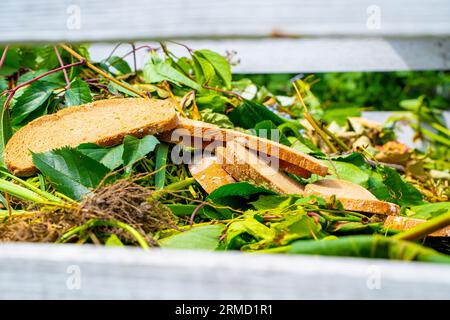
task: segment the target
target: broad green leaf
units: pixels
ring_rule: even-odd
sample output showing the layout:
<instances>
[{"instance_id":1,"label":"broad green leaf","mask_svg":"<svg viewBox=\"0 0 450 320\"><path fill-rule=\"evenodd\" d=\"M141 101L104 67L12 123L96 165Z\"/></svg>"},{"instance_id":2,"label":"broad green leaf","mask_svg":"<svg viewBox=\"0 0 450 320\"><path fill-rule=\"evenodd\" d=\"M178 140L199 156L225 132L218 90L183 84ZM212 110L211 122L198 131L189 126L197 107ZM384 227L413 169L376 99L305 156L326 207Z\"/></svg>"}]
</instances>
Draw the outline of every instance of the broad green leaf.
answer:
<instances>
[{"instance_id":1,"label":"broad green leaf","mask_svg":"<svg viewBox=\"0 0 450 320\"><path fill-rule=\"evenodd\" d=\"M128 62L117 56L112 56L107 60L111 67L115 69L120 73L123 74L127 74L132 72L132 71L128 63Z\"/></svg>"},{"instance_id":2,"label":"broad green leaf","mask_svg":"<svg viewBox=\"0 0 450 320\"><path fill-rule=\"evenodd\" d=\"M9 47L8 51L7 52L2 66L0 69L0 75L10 75L16 72L17 72L20 67L20 59L18 51L18 48L13 47ZM0 57L3 55L5 48L1 46L0 51Z\"/></svg>"},{"instance_id":3,"label":"broad green leaf","mask_svg":"<svg viewBox=\"0 0 450 320\"><path fill-rule=\"evenodd\" d=\"M258 249L272 242L276 235L274 231L258 221L253 218L245 218L247 219L237 221L230 224L227 230L225 240L227 249L241 249L242 247L250 249Z\"/></svg>"},{"instance_id":4,"label":"broad green leaf","mask_svg":"<svg viewBox=\"0 0 450 320\"><path fill-rule=\"evenodd\" d=\"M419 205L424 203L422 194L415 187L409 183L403 180L402 178L396 170L386 166L382 166L380 169L380 173L382 176L383 182L387 189L388 189L389 197L383 200L395 203L401 206L410 205Z\"/></svg>"},{"instance_id":5,"label":"broad green leaf","mask_svg":"<svg viewBox=\"0 0 450 320\"><path fill-rule=\"evenodd\" d=\"M206 49L201 50L196 50L195 53L196 55L200 55L210 63L216 72L222 80L226 88L231 88L231 82L232 78L230 65L224 57L217 53Z\"/></svg>"},{"instance_id":6,"label":"broad green leaf","mask_svg":"<svg viewBox=\"0 0 450 320\"><path fill-rule=\"evenodd\" d=\"M65 147L60 149L42 153L33 153L33 162L43 175L47 176L55 186L58 191L74 199L78 200L92 191L89 189L94 189L110 171L107 167L75 149Z\"/></svg>"},{"instance_id":7,"label":"broad green leaf","mask_svg":"<svg viewBox=\"0 0 450 320\"><path fill-rule=\"evenodd\" d=\"M196 95L196 103L199 109L199 110L210 109L214 112L220 113L224 113L226 107L225 103L229 100L227 98L222 95L214 94L208 94L206 95Z\"/></svg>"},{"instance_id":8,"label":"broad green leaf","mask_svg":"<svg viewBox=\"0 0 450 320\"><path fill-rule=\"evenodd\" d=\"M124 148L123 144L113 147L108 148L104 147L91 143L86 143L78 146L76 149L85 155L101 163L111 170L115 169L122 165L123 163L122 157Z\"/></svg>"},{"instance_id":9,"label":"broad green leaf","mask_svg":"<svg viewBox=\"0 0 450 320\"><path fill-rule=\"evenodd\" d=\"M290 142L289 141L286 137L274 124L271 120L265 120L256 124L253 131L255 132L257 136L278 142L285 145L290 146Z\"/></svg>"},{"instance_id":10,"label":"broad green leaf","mask_svg":"<svg viewBox=\"0 0 450 320\"><path fill-rule=\"evenodd\" d=\"M285 217L283 221L276 223L274 223L269 227L274 230L277 235L276 243L279 245L285 245L295 240L304 239L316 239L322 237L323 234L321 232L322 228L320 224L316 222L313 218L308 216L304 212L302 213L291 214Z\"/></svg>"},{"instance_id":11,"label":"broad green leaf","mask_svg":"<svg viewBox=\"0 0 450 320\"><path fill-rule=\"evenodd\" d=\"M89 87L82 79L77 79L71 83L70 89L67 90L65 94L65 102L66 106L76 106L91 102L92 98L91 92Z\"/></svg>"},{"instance_id":12,"label":"broad green leaf","mask_svg":"<svg viewBox=\"0 0 450 320\"><path fill-rule=\"evenodd\" d=\"M266 210L278 208L281 209L285 208L292 204L292 203L295 199L295 196L268 195L261 195L257 200L249 203L256 209L259 210Z\"/></svg>"},{"instance_id":13,"label":"broad green leaf","mask_svg":"<svg viewBox=\"0 0 450 320\"><path fill-rule=\"evenodd\" d=\"M231 129L235 128L233 124L230 120L225 114L213 112L212 109L205 109L200 112L202 117L202 120L209 123L214 124L222 128Z\"/></svg>"},{"instance_id":14,"label":"broad green leaf","mask_svg":"<svg viewBox=\"0 0 450 320\"><path fill-rule=\"evenodd\" d=\"M8 84L5 78L6 77L1 77L0 75L0 92L1 92L5 91L8 87Z\"/></svg>"},{"instance_id":15,"label":"broad green leaf","mask_svg":"<svg viewBox=\"0 0 450 320\"><path fill-rule=\"evenodd\" d=\"M413 217L415 218L424 219L430 219L447 212L450 210L450 202L439 202L437 203L429 203L421 205L411 207L411 209L414 213Z\"/></svg>"},{"instance_id":16,"label":"broad green leaf","mask_svg":"<svg viewBox=\"0 0 450 320\"><path fill-rule=\"evenodd\" d=\"M216 225L211 225L201 226L195 227L187 231L178 233L169 237L159 240L159 244L162 248L183 249L190 249L194 250L198 249L207 250L214 250L218 248L221 234L225 227L226 226L218 224Z\"/></svg>"},{"instance_id":17,"label":"broad green leaf","mask_svg":"<svg viewBox=\"0 0 450 320\"><path fill-rule=\"evenodd\" d=\"M237 183L228 184L220 187L212 192L207 198L209 200L215 203L230 206L236 208L240 208L248 206L246 203L247 201L255 199L257 195L266 194L275 194L274 192L261 187L256 186L247 182L235 182Z\"/></svg>"},{"instance_id":18,"label":"broad green leaf","mask_svg":"<svg viewBox=\"0 0 450 320\"><path fill-rule=\"evenodd\" d=\"M208 83L209 85L213 85L215 84L211 82L215 76L215 72L214 68L209 61L205 59L201 56L195 53L194 53L193 57L195 73L197 81L203 84Z\"/></svg>"},{"instance_id":19,"label":"broad green leaf","mask_svg":"<svg viewBox=\"0 0 450 320\"><path fill-rule=\"evenodd\" d=\"M350 105L345 105L339 104L324 109L324 114L322 118L325 122L330 123L334 121L341 126L345 125L349 117L358 117L361 115L360 108L356 106Z\"/></svg>"},{"instance_id":20,"label":"broad green leaf","mask_svg":"<svg viewBox=\"0 0 450 320\"><path fill-rule=\"evenodd\" d=\"M244 99L244 101L230 113L228 115L230 119L233 123L236 126L248 129L254 128L256 124L262 121L266 120L270 120L277 126L283 124L286 120L282 118L270 110L265 106L259 103Z\"/></svg>"},{"instance_id":21,"label":"broad green leaf","mask_svg":"<svg viewBox=\"0 0 450 320\"><path fill-rule=\"evenodd\" d=\"M167 63L161 60L156 53L152 53L149 61L145 65L143 71L144 78L147 83L158 83L166 80L175 84L179 86L184 85L197 90L201 90L202 88L199 84L195 82L177 70Z\"/></svg>"},{"instance_id":22,"label":"broad green leaf","mask_svg":"<svg viewBox=\"0 0 450 320\"><path fill-rule=\"evenodd\" d=\"M145 157L148 153L152 152L159 143L159 142L155 137L150 135L143 138L139 139L133 136L127 135L129 136L125 136L123 143L124 148L123 153L122 160L123 158L123 163L125 167L130 166L137 161Z\"/></svg>"},{"instance_id":23,"label":"broad green leaf","mask_svg":"<svg viewBox=\"0 0 450 320\"><path fill-rule=\"evenodd\" d=\"M331 164L330 161L325 161L329 168L328 172L330 173L332 177L352 182L366 188L368 187L369 176L366 172L354 165L350 163L343 162L337 161L333 161Z\"/></svg>"},{"instance_id":24,"label":"broad green leaf","mask_svg":"<svg viewBox=\"0 0 450 320\"><path fill-rule=\"evenodd\" d=\"M33 83L28 87L24 90L23 94L19 97L12 107L11 112L12 123L16 125L20 123L32 113L41 107L44 106L47 100L51 95L53 90L59 87L54 84L46 82L39 81Z\"/></svg>"}]
</instances>

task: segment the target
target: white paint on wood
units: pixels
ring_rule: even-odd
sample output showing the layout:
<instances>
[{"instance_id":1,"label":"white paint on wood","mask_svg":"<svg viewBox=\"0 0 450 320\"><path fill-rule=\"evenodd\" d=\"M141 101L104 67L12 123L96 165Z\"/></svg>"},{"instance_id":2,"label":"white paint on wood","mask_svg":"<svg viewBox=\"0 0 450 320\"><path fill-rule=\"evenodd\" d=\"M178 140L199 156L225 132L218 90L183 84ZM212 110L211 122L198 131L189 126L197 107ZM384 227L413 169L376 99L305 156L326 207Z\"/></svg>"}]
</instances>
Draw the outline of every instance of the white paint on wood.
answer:
<instances>
[{"instance_id":1,"label":"white paint on wood","mask_svg":"<svg viewBox=\"0 0 450 320\"><path fill-rule=\"evenodd\" d=\"M450 266L438 264L359 259L287 255L263 255L232 252L214 252L155 250L147 252L137 248L122 248L44 244L1 244L0 249L0 299L450 299Z\"/></svg>"},{"instance_id":2,"label":"white paint on wood","mask_svg":"<svg viewBox=\"0 0 450 320\"><path fill-rule=\"evenodd\" d=\"M296 39L224 40L220 41L206 40L181 40L182 43L193 49L202 49L207 48L224 55L228 52L237 51L236 60L239 59L240 63L231 69L235 73L288 73L313 72L382 71L417 70L427 70L450 69L450 39L406 39L366 38L304 38ZM97 43L92 45L90 50L91 58L96 62L109 56L116 44ZM149 56L146 48L136 52L137 67L142 68L147 61ZM168 48L178 56L185 56L189 53L184 47L167 42ZM117 49L115 55L122 56L129 52L131 48L130 44L125 43ZM146 44L155 48L160 45L155 42L137 42L136 47ZM133 67L133 56L129 55L126 59Z\"/></svg>"},{"instance_id":3,"label":"white paint on wood","mask_svg":"<svg viewBox=\"0 0 450 320\"><path fill-rule=\"evenodd\" d=\"M376 35L391 36L448 36L450 32L450 8L448 0L379 0L375 1L369 0L231 0L214 1L200 0L195 1L175 0L101 0L97 1L85 0L17 0L2 2L0 13L0 43L21 42L76 41L128 40L191 37L267 37L274 34L285 34L299 36L320 36L333 35L372 36Z\"/></svg>"}]
</instances>

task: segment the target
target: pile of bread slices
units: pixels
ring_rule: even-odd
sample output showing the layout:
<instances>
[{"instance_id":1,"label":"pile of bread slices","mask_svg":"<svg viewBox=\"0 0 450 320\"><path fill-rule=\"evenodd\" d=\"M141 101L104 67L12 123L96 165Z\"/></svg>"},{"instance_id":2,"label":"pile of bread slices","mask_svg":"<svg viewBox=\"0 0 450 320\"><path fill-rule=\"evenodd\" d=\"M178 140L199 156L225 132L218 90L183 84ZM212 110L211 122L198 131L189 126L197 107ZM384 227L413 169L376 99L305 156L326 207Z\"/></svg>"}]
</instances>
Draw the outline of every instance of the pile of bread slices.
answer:
<instances>
[{"instance_id":1,"label":"pile of bread slices","mask_svg":"<svg viewBox=\"0 0 450 320\"><path fill-rule=\"evenodd\" d=\"M325 179L303 186L285 173L289 173L305 178L314 174L324 177L328 174L328 166L321 161L301 152L276 142L235 130L225 129L200 121L196 121L178 116L174 105L170 100L140 99L131 98L102 100L80 106L63 109L54 114L42 116L23 127L9 140L4 152L4 161L12 173L19 176L30 176L38 172L33 163L31 152L45 152L65 146L75 147L83 143L93 143L103 146L113 146L121 143L126 134L140 138L146 135L157 135L161 141L203 149L202 157L198 157L189 167L190 172L206 192L210 193L221 186L238 181L247 181L282 194L316 195L326 199L337 198L346 210L386 216L386 226L402 231L425 221L399 217L399 208L396 204L380 201L368 191L360 186L347 181L334 179ZM433 234L437 236L450 236L450 228L441 230Z\"/></svg>"}]
</instances>

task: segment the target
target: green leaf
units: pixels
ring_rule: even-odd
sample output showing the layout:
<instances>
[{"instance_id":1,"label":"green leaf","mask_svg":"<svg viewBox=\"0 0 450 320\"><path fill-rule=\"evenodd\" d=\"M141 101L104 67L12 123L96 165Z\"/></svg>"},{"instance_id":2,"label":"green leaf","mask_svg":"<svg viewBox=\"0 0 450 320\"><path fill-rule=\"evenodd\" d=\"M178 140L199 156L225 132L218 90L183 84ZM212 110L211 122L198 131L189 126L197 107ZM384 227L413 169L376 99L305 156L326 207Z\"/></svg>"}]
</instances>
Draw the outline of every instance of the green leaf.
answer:
<instances>
[{"instance_id":1,"label":"green leaf","mask_svg":"<svg viewBox=\"0 0 450 320\"><path fill-rule=\"evenodd\" d=\"M5 149L7 143L12 136L13 134L10 117L9 110L4 108L3 107L4 104L6 99L3 95L0 98L0 106L1 110L0 115L0 161L2 165L3 163L3 155L4 147Z\"/></svg>"},{"instance_id":2,"label":"green leaf","mask_svg":"<svg viewBox=\"0 0 450 320\"><path fill-rule=\"evenodd\" d=\"M206 95L196 95L196 100L195 100L199 109L199 110L210 109L214 112L223 113L225 112L226 107L225 103L229 100L227 98L221 95L215 94L210 94Z\"/></svg>"},{"instance_id":3,"label":"green leaf","mask_svg":"<svg viewBox=\"0 0 450 320\"><path fill-rule=\"evenodd\" d=\"M89 87L82 79L77 79L71 83L70 89L67 90L65 94L65 102L66 106L76 106L91 102L92 98L91 92Z\"/></svg>"},{"instance_id":4,"label":"green leaf","mask_svg":"<svg viewBox=\"0 0 450 320\"><path fill-rule=\"evenodd\" d=\"M228 62L224 57L217 53L206 49L196 50L194 55L200 55L210 63L223 82L226 88L230 88L232 78L230 65Z\"/></svg>"},{"instance_id":5,"label":"green leaf","mask_svg":"<svg viewBox=\"0 0 450 320\"><path fill-rule=\"evenodd\" d=\"M244 99L241 105L233 109L233 110L228 116L235 126L241 127L245 129L249 129L254 128L256 124L262 121L266 120L270 120L277 126L283 124L286 120L282 118L270 110L265 106L259 103L251 101Z\"/></svg>"},{"instance_id":6,"label":"green leaf","mask_svg":"<svg viewBox=\"0 0 450 320\"><path fill-rule=\"evenodd\" d=\"M267 195L261 195L257 200L249 203L257 210L266 210L278 208L281 209L285 208L292 204L295 199L295 196Z\"/></svg>"},{"instance_id":7,"label":"green leaf","mask_svg":"<svg viewBox=\"0 0 450 320\"><path fill-rule=\"evenodd\" d=\"M225 114L220 113L216 113L211 109L205 109L200 112L202 117L202 120L209 123L214 124L222 128L231 129L235 128L233 124L230 120Z\"/></svg>"},{"instance_id":8,"label":"green leaf","mask_svg":"<svg viewBox=\"0 0 450 320\"><path fill-rule=\"evenodd\" d=\"M156 53L152 53L149 61L145 65L143 71L144 78L146 82L151 83L158 83L166 80L179 86L184 85L196 90L201 90L202 88L200 85L189 78L174 68L169 64L164 62L160 59Z\"/></svg>"},{"instance_id":9,"label":"green leaf","mask_svg":"<svg viewBox=\"0 0 450 320\"><path fill-rule=\"evenodd\" d=\"M165 167L167 163L167 159L169 147L166 143L161 143L156 147L156 151L155 172L155 186L156 190L159 190L164 188L165 181L166 177L166 169Z\"/></svg>"},{"instance_id":10,"label":"green leaf","mask_svg":"<svg viewBox=\"0 0 450 320\"><path fill-rule=\"evenodd\" d=\"M95 188L110 171L107 167L91 158L76 150L68 147L59 149L43 153L33 153L33 162L43 175L47 176L55 186L58 191L74 199L78 200L92 191L90 189Z\"/></svg>"},{"instance_id":11,"label":"green leaf","mask_svg":"<svg viewBox=\"0 0 450 320\"><path fill-rule=\"evenodd\" d=\"M18 48L10 47L9 48L7 52L2 66L0 69L0 75L10 75L16 72L17 72L20 67L20 59L18 51ZM3 47L1 48L0 49L0 57L3 55L5 48Z\"/></svg>"},{"instance_id":12,"label":"green leaf","mask_svg":"<svg viewBox=\"0 0 450 320\"><path fill-rule=\"evenodd\" d=\"M0 92L1 92L5 91L8 87L8 84L5 78L6 77L1 77L0 75Z\"/></svg>"},{"instance_id":13,"label":"green leaf","mask_svg":"<svg viewBox=\"0 0 450 320\"><path fill-rule=\"evenodd\" d=\"M338 161L333 161L333 165L328 161L324 162L329 166L329 172L331 176L337 179L341 179L352 182L366 188L368 187L369 176L367 173L351 163L342 162Z\"/></svg>"},{"instance_id":14,"label":"green leaf","mask_svg":"<svg viewBox=\"0 0 450 320\"><path fill-rule=\"evenodd\" d=\"M53 90L59 86L48 82L38 81L33 83L28 87L24 91L22 95L16 101L11 109L11 116L13 125L20 124L25 118L45 104L47 100L51 95Z\"/></svg>"},{"instance_id":15,"label":"green leaf","mask_svg":"<svg viewBox=\"0 0 450 320\"><path fill-rule=\"evenodd\" d=\"M206 199L222 205L230 206L234 208L240 208L245 207L248 200L256 200L257 195L266 194L275 194L274 192L261 187L256 186L247 182L235 182L237 183L228 184L220 187L212 192Z\"/></svg>"},{"instance_id":16,"label":"green leaf","mask_svg":"<svg viewBox=\"0 0 450 320\"><path fill-rule=\"evenodd\" d=\"M148 135L141 139L139 139L133 136L127 135L129 136L125 136L123 143L124 148L122 157L124 166L126 167L130 166L137 161L145 157L148 153L152 152L159 143L159 142L154 136Z\"/></svg>"},{"instance_id":17,"label":"green leaf","mask_svg":"<svg viewBox=\"0 0 450 320\"><path fill-rule=\"evenodd\" d=\"M121 74L127 74L132 72L132 71L128 63L128 62L117 56L112 56L107 60L111 67L115 69Z\"/></svg>"},{"instance_id":18,"label":"green leaf","mask_svg":"<svg viewBox=\"0 0 450 320\"><path fill-rule=\"evenodd\" d=\"M111 234L108 238L105 243L105 246L120 246L120 247L124 246L121 240L115 234Z\"/></svg>"},{"instance_id":19,"label":"green leaf","mask_svg":"<svg viewBox=\"0 0 450 320\"><path fill-rule=\"evenodd\" d=\"M201 56L195 53L194 52L193 58L195 73L196 78L198 82L203 84L208 83L209 85L213 85L215 84L211 82L215 76L215 72L214 68L209 61L205 59Z\"/></svg>"},{"instance_id":20,"label":"green leaf","mask_svg":"<svg viewBox=\"0 0 450 320\"><path fill-rule=\"evenodd\" d=\"M450 202L441 202L437 203L430 203L411 207L411 209L414 213L413 217L416 218L421 219L425 219L427 220L433 218L449 211L450 209Z\"/></svg>"},{"instance_id":21,"label":"green leaf","mask_svg":"<svg viewBox=\"0 0 450 320\"><path fill-rule=\"evenodd\" d=\"M341 126L345 125L349 117L358 117L361 115L360 108L356 106L338 104L324 109L324 114L322 118L325 122L330 123L334 121Z\"/></svg>"},{"instance_id":22,"label":"green leaf","mask_svg":"<svg viewBox=\"0 0 450 320\"><path fill-rule=\"evenodd\" d=\"M424 203L422 194L415 187L409 183L403 180L396 170L386 166L382 166L380 169L380 173L382 176L384 185L386 186L389 192L389 198L384 200L395 203L401 206L410 205L419 205Z\"/></svg>"},{"instance_id":23,"label":"green leaf","mask_svg":"<svg viewBox=\"0 0 450 320\"><path fill-rule=\"evenodd\" d=\"M401 260L414 260L432 262L450 263L450 257L439 253L433 250L411 242L399 240L377 235L373 236L357 235L359 236L350 236L342 237L336 240L303 240L294 242L291 246L290 253L317 255L336 256L362 257L369 258L396 259Z\"/></svg>"},{"instance_id":24,"label":"green leaf","mask_svg":"<svg viewBox=\"0 0 450 320\"><path fill-rule=\"evenodd\" d=\"M194 249L210 250L214 250L218 248L221 234L225 227L226 226L217 224L215 225L210 225L195 227L189 230L184 232L178 233L169 237L159 240L159 244L162 248L183 249L189 249L196 250Z\"/></svg>"},{"instance_id":25,"label":"green leaf","mask_svg":"<svg viewBox=\"0 0 450 320\"><path fill-rule=\"evenodd\" d=\"M280 245L285 245L295 240L304 239L314 239L322 237L323 235L321 232L322 228L320 224L313 219L314 218L307 216L305 212L301 213L291 214L285 217L283 221L277 223L273 223L270 227L276 232L277 236L276 242Z\"/></svg>"},{"instance_id":26,"label":"green leaf","mask_svg":"<svg viewBox=\"0 0 450 320\"><path fill-rule=\"evenodd\" d=\"M275 232L252 217L231 223L227 229L225 241L226 241L226 249L258 249L270 243L274 240L275 236Z\"/></svg>"},{"instance_id":27,"label":"green leaf","mask_svg":"<svg viewBox=\"0 0 450 320\"><path fill-rule=\"evenodd\" d=\"M115 90L131 97L135 97L140 98L140 95L137 94L113 82L110 82L108 85L108 89L113 92ZM133 86L129 84L122 80L120 82L132 87Z\"/></svg>"},{"instance_id":28,"label":"green leaf","mask_svg":"<svg viewBox=\"0 0 450 320\"><path fill-rule=\"evenodd\" d=\"M105 166L111 170L113 170L117 168L123 164L122 156L124 148L123 144L114 147L108 148L103 147L92 143L86 143L78 146L76 149L85 155L101 163Z\"/></svg>"},{"instance_id":29,"label":"green leaf","mask_svg":"<svg viewBox=\"0 0 450 320\"><path fill-rule=\"evenodd\" d=\"M286 137L275 125L271 120L265 120L260 122L255 125L254 130L257 136L261 137L278 142L285 145L290 146L290 142L289 141Z\"/></svg>"}]
</instances>

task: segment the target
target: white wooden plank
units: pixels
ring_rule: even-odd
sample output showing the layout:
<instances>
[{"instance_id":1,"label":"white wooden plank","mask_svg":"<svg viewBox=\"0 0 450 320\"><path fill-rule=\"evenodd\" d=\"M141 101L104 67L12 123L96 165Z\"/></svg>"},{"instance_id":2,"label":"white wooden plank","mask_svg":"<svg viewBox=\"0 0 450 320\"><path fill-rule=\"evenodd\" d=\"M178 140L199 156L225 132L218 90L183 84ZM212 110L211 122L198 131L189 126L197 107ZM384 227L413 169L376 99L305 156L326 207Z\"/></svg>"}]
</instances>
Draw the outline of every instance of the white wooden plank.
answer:
<instances>
[{"instance_id":1,"label":"white wooden plank","mask_svg":"<svg viewBox=\"0 0 450 320\"><path fill-rule=\"evenodd\" d=\"M218 1L200 0L195 1L175 0L101 0L97 1L85 0L18 0L14 1L3 1L0 13L0 42L5 43L20 42L77 41L126 40L192 37L265 37L275 34L284 34L300 36L349 35L430 36L448 36L450 32L450 8L448 0L379 0L375 2L371 0L229 0Z\"/></svg>"},{"instance_id":2,"label":"white wooden plank","mask_svg":"<svg viewBox=\"0 0 450 320\"><path fill-rule=\"evenodd\" d=\"M326 299L450 299L450 266L434 264L394 262L394 261L304 256L261 255L226 252L206 252L155 250L145 252L137 248L115 248L68 245L18 244L2 244L0 248L0 299Z\"/></svg>"},{"instance_id":3,"label":"white wooden plank","mask_svg":"<svg viewBox=\"0 0 450 320\"><path fill-rule=\"evenodd\" d=\"M300 39L282 39L224 40L220 41L204 40L180 40L193 49L199 49L208 48L224 55L232 50L237 52L236 58L240 60L239 64L233 68L233 73L270 73L327 72L366 71L430 70L450 69L450 39L427 39L346 38L304 38ZM91 58L96 62L109 56L115 45L104 43L91 45ZM142 68L148 59L148 52L144 50L139 50L136 55L138 68ZM184 47L168 43L169 49L179 56L188 54ZM130 51L130 45L124 44L117 49L115 54L121 56ZM156 48L159 43L151 42L138 42L137 46L148 44ZM133 66L133 57L130 55L125 59Z\"/></svg>"}]
</instances>

